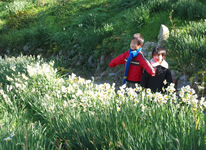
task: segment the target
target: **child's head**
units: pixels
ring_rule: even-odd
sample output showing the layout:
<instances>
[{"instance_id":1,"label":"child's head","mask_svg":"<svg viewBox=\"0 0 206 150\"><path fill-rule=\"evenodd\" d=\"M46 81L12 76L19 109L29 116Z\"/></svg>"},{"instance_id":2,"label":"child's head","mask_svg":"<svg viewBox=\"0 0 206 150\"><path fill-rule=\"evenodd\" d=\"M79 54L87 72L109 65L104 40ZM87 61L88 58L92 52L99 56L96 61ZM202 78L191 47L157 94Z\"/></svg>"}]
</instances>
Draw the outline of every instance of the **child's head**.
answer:
<instances>
[{"instance_id":1,"label":"child's head","mask_svg":"<svg viewBox=\"0 0 206 150\"><path fill-rule=\"evenodd\" d=\"M162 63L160 62L164 61L162 60L166 58L166 52L164 48L162 47L155 47L152 52L152 56L154 60L154 61Z\"/></svg>"},{"instance_id":2,"label":"child's head","mask_svg":"<svg viewBox=\"0 0 206 150\"><path fill-rule=\"evenodd\" d=\"M139 33L137 33L133 35L130 45L130 47L132 50L136 50L142 47L143 43L144 43L144 39L142 35Z\"/></svg>"}]
</instances>

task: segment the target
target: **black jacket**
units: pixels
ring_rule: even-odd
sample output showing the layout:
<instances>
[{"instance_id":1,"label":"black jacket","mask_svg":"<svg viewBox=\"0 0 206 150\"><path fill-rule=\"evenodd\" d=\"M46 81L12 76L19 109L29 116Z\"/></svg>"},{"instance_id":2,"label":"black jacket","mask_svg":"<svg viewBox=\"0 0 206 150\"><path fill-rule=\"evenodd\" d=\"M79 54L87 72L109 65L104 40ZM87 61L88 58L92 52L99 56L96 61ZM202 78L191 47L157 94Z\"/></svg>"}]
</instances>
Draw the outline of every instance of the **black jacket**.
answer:
<instances>
[{"instance_id":1,"label":"black jacket","mask_svg":"<svg viewBox=\"0 0 206 150\"><path fill-rule=\"evenodd\" d=\"M161 64L157 63L152 59L150 61L152 65L155 69L156 71L156 75L154 76L150 76L145 70L141 79L140 85L145 88L150 88L151 90L151 91L155 92L159 91L158 92L162 91L163 86L164 87L166 88L168 85L168 84L172 83L172 78L171 71L169 69L168 64L164 59L163 62ZM163 82L165 79L167 82L167 83L165 86Z\"/></svg>"}]
</instances>

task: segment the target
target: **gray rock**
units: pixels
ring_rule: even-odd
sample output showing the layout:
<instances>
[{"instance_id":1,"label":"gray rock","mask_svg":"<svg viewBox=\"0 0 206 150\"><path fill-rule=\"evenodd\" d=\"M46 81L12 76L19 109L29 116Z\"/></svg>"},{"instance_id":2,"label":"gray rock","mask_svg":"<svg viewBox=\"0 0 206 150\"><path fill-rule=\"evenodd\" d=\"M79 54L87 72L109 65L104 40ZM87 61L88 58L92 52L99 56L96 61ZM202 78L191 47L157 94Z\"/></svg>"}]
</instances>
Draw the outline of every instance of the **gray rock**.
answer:
<instances>
[{"instance_id":1,"label":"gray rock","mask_svg":"<svg viewBox=\"0 0 206 150\"><path fill-rule=\"evenodd\" d=\"M76 44L72 47L75 48L79 47L78 46L78 44Z\"/></svg>"},{"instance_id":2,"label":"gray rock","mask_svg":"<svg viewBox=\"0 0 206 150\"><path fill-rule=\"evenodd\" d=\"M151 56L150 53L153 49L153 48L157 46L157 43L153 42L151 42L147 41L147 43L146 41L142 48L143 53L145 56L149 56L150 57Z\"/></svg>"},{"instance_id":3,"label":"gray rock","mask_svg":"<svg viewBox=\"0 0 206 150\"><path fill-rule=\"evenodd\" d=\"M28 51L30 47L28 44L24 46L23 49L24 51Z\"/></svg>"},{"instance_id":4,"label":"gray rock","mask_svg":"<svg viewBox=\"0 0 206 150\"><path fill-rule=\"evenodd\" d=\"M189 82L189 77L186 75L184 75L180 77L177 83L177 89L183 88L182 87L187 85L191 85L190 80Z\"/></svg>"},{"instance_id":5,"label":"gray rock","mask_svg":"<svg viewBox=\"0 0 206 150\"><path fill-rule=\"evenodd\" d=\"M98 62L96 71L99 72L100 70L100 64Z\"/></svg>"},{"instance_id":6,"label":"gray rock","mask_svg":"<svg viewBox=\"0 0 206 150\"><path fill-rule=\"evenodd\" d=\"M10 50L8 49L6 49L7 54L10 54Z\"/></svg>"},{"instance_id":7,"label":"gray rock","mask_svg":"<svg viewBox=\"0 0 206 150\"><path fill-rule=\"evenodd\" d=\"M152 57L152 52L149 52L147 56L147 58L149 61Z\"/></svg>"},{"instance_id":8,"label":"gray rock","mask_svg":"<svg viewBox=\"0 0 206 150\"><path fill-rule=\"evenodd\" d=\"M102 55L101 54L100 61L100 65L103 65L104 64L104 60L106 58Z\"/></svg>"},{"instance_id":9,"label":"gray rock","mask_svg":"<svg viewBox=\"0 0 206 150\"><path fill-rule=\"evenodd\" d=\"M160 30L158 37L158 42L157 46L162 46L162 48L169 37L169 31L168 27L162 24L161 23Z\"/></svg>"},{"instance_id":10,"label":"gray rock","mask_svg":"<svg viewBox=\"0 0 206 150\"><path fill-rule=\"evenodd\" d=\"M76 65L79 66L80 66L82 61L83 57L82 55L79 55L79 57L76 62Z\"/></svg>"},{"instance_id":11,"label":"gray rock","mask_svg":"<svg viewBox=\"0 0 206 150\"><path fill-rule=\"evenodd\" d=\"M76 66L80 66L81 65L81 61L77 61L76 64Z\"/></svg>"},{"instance_id":12,"label":"gray rock","mask_svg":"<svg viewBox=\"0 0 206 150\"><path fill-rule=\"evenodd\" d=\"M108 74L109 77L116 76L116 75L117 74L112 72Z\"/></svg>"},{"instance_id":13,"label":"gray rock","mask_svg":"<svg viewBox=\"0 0 206 150\"><path fill-rule=\"evenodd\" d=\"M178 78L178 74L180 74L175 70L171 70L172 78L174 83L176 83Z\"/></svg>"},{"instance_id":14,"label":"gray rock","mask_svg":"<svg viewBox=\"0 0 206 150\"><path fill-rule=\"evenodd\" d=\"M44 50L41 48L37 48L37 52L38 51L42 52Z\"/></svg>"},{"instance_id":15,"label":"gray rock","mask_svg":"<svg viewBox=\"0 0 206 150\"><path fill-rule=\"evenodd\" d=\"M95 65L92 61L93 57L92 54L88 59L89 66L94 67L95 67Z\"/></svg>"},{"instance_id":16,"label":"gray rock","mask_svg":"<svg viewBox=\"0 0 206 150\"><path fill-rule=\"evenodd\" d=\"M60 50L58 54L61 56L62 54L62 50Z\"/></svg>"},{"instance_id":17,"label":"gray rock","mask_svg":"<svg viewBox=\"0 0 206 150\"><path fill-rule=\"evenodd\" d=\"M148 53L147 52L147 51L142 50L143 53L146 57Z\"/></svg>"},{"instance_id":18,"label":"gray rock","mask_svg":"<svg viewBox=\"0 0 206 150\"><path fill-rule=\"evenodd\" d=\"M101 73L100 76L101 78L106 76L107 75L106 71L105 71Z\"/></svg>"},{"instance_id":19,"label":"gray rock","mask_svg":"<svg viewBox=\"0 0 206 150\"><path fill-rule=\"evenodd\" d=\"M73 48L70 52L72 54L75 52Z\"/></svg>"},{"instance_id":20,"label":"gray rock","mask_svg":"<svg viewBox=\"0 0 206 150\"><path fill-rule=\"evenodd\" d=\"M148 42L145 42L142 48L143 50L148 52L148 48L152 48L152 49L157 46L157 43L153 42L152 42L146 41Z\"/></svg>"}]
</instances>

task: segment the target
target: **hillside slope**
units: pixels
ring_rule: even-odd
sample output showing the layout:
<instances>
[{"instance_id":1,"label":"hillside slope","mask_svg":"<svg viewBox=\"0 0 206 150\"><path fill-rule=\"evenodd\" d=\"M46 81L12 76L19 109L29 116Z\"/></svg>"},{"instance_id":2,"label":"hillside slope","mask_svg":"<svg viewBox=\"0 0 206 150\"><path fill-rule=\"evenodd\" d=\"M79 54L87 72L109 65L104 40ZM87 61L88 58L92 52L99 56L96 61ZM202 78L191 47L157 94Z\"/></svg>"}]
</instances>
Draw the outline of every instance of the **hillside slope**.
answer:
<instances>
[{"instance_id":1,"label":"hillside slope","mask_svg":"<svg viewBox=\"0 0 206 150\"><path fill-rule=\"evenodd\" d=\"M170 30L178 34L185 33L180 37L186 37L186 40L193 38L197 39L191 48L191 43L179 41L180 35L173 35L165 47L171 50L178 49L179 51L170 52L167 58L173 68L191 77L200 71L204 70L205 58L203 57L205 44L205 28L206 8L206 2L202 0L139 0L135 1L131 0L116 0L112 1L106 0L77 0L63 1L45 0L45 4L37 3L37 1L21 0L12 0L8 2L1 1L0 6L1 11L0 18L0 46L1 54L12 55L17 56L21 53L25 55L41 55L47 58L55 59L56 65L63 74L74 72L88 78L95 76L104 77L106 74L109 79L108 73L119 71L120 76L115 76L116 80L120 79L123 71L122 67L118 67L112 70L108 70L108 64L111 59L129 49L129 44L132 34L139 32L144 36L145 42L149 41L156 42L160 26L162 24L166 25ZM192 64L191 69L181 70L188 64ZM184 51L188 49L187 55L178 52ZM195 58L188 57L195 52ZM190 35L194 30L197 31L194 35ZM177 62L180 58L184 62ZM196 61L200 59L201 65ZM181 43L179 47L175 44ZM112 76L111 80L115 80Z\"/></svg>"}]
</instances>

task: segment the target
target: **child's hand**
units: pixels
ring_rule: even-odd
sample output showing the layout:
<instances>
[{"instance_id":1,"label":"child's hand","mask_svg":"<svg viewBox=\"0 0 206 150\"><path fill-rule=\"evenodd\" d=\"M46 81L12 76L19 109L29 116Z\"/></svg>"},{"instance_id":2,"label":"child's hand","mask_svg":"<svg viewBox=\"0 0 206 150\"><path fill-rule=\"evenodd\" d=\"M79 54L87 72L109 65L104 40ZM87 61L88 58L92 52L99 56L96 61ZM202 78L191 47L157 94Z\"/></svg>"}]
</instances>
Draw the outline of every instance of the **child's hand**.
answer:
<instances>
[{"instance_id":1,"label":"child's hand","mask_svg":"<svg viewBox=\"0 0 206 150\"><path fill-rule=\"evenodd\" d=\"M156 69L152 70L152 76L155 76L156 74L156 70L154 70Z\"/></svg>"}]
</instances>

